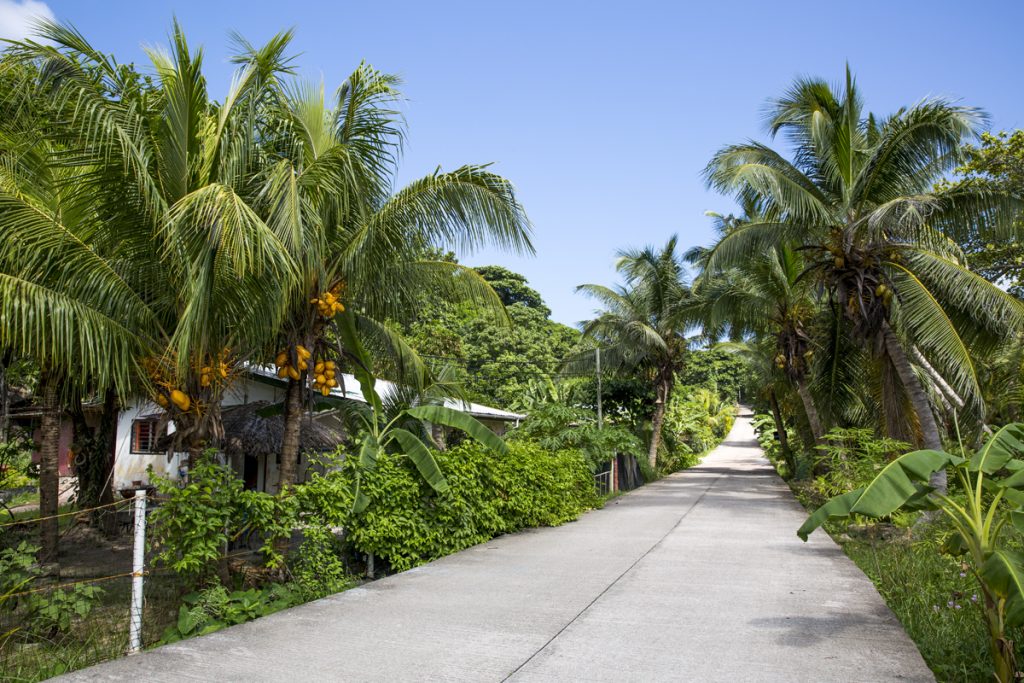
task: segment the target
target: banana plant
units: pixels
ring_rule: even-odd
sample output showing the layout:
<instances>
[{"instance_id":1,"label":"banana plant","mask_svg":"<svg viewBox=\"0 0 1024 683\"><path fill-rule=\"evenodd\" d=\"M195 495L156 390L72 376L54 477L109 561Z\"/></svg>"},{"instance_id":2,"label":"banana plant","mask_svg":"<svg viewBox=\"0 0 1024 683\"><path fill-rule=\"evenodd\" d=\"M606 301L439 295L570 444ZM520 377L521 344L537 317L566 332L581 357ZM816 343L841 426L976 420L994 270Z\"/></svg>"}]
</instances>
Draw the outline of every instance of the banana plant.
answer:
<instances>
[{"instance_id":1,"label":"banana plant","mask_svg":"<svg viewBox=\"0 0 1024 683\"><path fill-rule=\"evenodd\" d=\"M376 389L376 378L373 372L370 356L358 336L352 317L342 315L336 329L366 404L348 412L358 426L360 442L352 512L358 514L365 510L370 500L361 490L362 473L374 470L379 456L388 449L395 448L412 462L425 481L438 493L447 492L449 485L425 442L425 423L441 425L461 430L488 448L502 455L507 453L507 444L487 427L466 413L437 404L425 404L389 411ZM410 427L418 423L418 428Z\"/></svg>"},{"instance_id":2,"label":"banana plant","mask_svg":"<svg viewBox=\"0 0 1024 683\"><path fill-rule=\"evenodd\" d=\"M1006 425L993 435L985 445L971 457L967 458L936 450L921 450L910 452L891 462L866 486L831 499L809 516L797 533L805 542L810 533L828 520L860 515L875 518L884 517L898 510L938 510L949 519L955 531L943 548L944 552L969 555L972 572L980 585L996 680L1007 683L1015 679L1014 643L1009 638L1010 629L1024 625L1024 556L1006 549L1004 532L1011 528L1024 533L1024 423ZM928 485L930 476L949 467L953 470L965 495L964 500L939 492Z\"/></svg>"}]
</instances>

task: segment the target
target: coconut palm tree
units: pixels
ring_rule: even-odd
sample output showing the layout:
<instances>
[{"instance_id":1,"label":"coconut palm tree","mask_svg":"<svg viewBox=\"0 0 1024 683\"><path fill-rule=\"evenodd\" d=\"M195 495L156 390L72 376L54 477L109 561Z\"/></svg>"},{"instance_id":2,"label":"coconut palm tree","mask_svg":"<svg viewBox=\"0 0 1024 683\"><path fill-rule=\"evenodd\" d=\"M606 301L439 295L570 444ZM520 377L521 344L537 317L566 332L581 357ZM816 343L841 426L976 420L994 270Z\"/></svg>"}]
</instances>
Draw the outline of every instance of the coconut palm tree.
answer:
<instances>
[{"instance_id":1,"label":"coconut palm tree","mask_svg":"<svg viewBox=\"0 0 1024 683\"><path fill-rule=\"evenodd\" d=\"M3 100L6 111L0 118L0 292L0 348L16 350L19 357L31 359L41 371L36 397L42 411L39 439L40 465L40 556L48 561L57 558L58 467L60 424L63 407L88 396L118 388L127 391L139 370L139 358L152 351L160 330L160 316L140 286L138 265L119 248L123 225L107 221L95 194L81 190L89 181L91 168L59 163L60 158L70 153L51 124L59 113L49 100L25 89L26 83L38 84L39 71L8 59L4 61Z\"/></svg>"},{"instance_id":2,"label":"coconut palm tree","mask_svg":"<svg viewBox=\"0 0 1024 683\"><path fill-rule=\"evenodd\" d=\"M595 318L581 323L584 336L601 345L602 364L611 372L641 372L652 382L656 397L651 419L651 437L648 456L651 467L655 467L662 438L661 431L677 373L683 369L690 342L685 335L698 323L698 308L685 278L684 268L676 251L677 237L673 235L660 250L650 247L619 252L616 269L625 279L624 285L614 288L593 284L580 285L577 289L603 304Z\"/></svg>"},{"instance_id":3,"label":"coconut palm tree","mask_svg":"<svg viewBox=\"0 0 1024 683\"><path fill-rule=\"evenodd\" d=\"M729 271L699 278L695 286L705 304L704 326L706 334L719 339L726 331L732 338L763 337L772 341L774 346L772 362L791 382L800 398L814 441L818 442L826 431L810 388L810 372L813 361L815 344L812 326L818 310L807 280L800 279L805 265L799 253L787 245L769 248L762 254L755 254Z\"/></svg>"},{"instance_id":4,"label":"coconut palm tree","mask_svg":"<svg viewBox=\"0 0 1024 683\"><path fill-rule=\"evenodd\" d=\"M446 298L471 298L500 311L501 303L484 279L473 270L454 263L422 259L429 247L471 249L490 244L520 252L531 251L529 224L509 182L480 166L464 166L449 172L436 171L395 192L391 190L404 132L394 106L398 98L397 79L362 64L346 79L331 102L327 100L322 86L290 85L282 88L263 135L269 155L276 159L262 177L257 208L293 257L298 269L297 286L282 292L286 314L279 332L275 359L280 376L288 382L284 409L285 429L281 452L280 485L295 483L301 418L318 392L326 396L337 383L336 371L340 362L362 363L342 341L350 328L378 360L390 360L391 370L407 382L422 383L426 369L387 321L407 318L424 290Z\"/></svg>"},{"instance_id":5,"label":"coconut palm tree","mask_svg":"<svg viewBox=\"0 0 1024 683\"><path fill-rule=\"evenodd\" d=\"M802 79L769 107L768 126L772 137L782 133L793 150L791 159L762 143L750 142L725 147L716 154L705 171L708 185L754 206L765 219L743 225L722 238L707 255L707 267L713 273L738 264L753 254L788 242L803 252L809 276L822 286L846 333L893 371L913 411L917 439L923 447L941 449L941 435L927 391L912 359L918 353L980 415L982 399L970 346L992 341L1024 326L1024 305L968 269L954 238L968 234L1007 235L1013 230L1013 219L1021 205L1017 197L977 185L935 190L935 182L960 162L963 142L976 134L985 119L980 111L938 99L926 100L881 119L865 111L856 85L848 68L844 85L834 88L818 79ZM945 486L942 473L934 479L937 486Z\"/></svg>"},{"instance_id":6,"label":"coconut palm tree","mask_svg":"<svg viewBox=\"0 0 1024 683\"><path fill-rule=\"evenodd\" d=\"M151 83L129 67L96 50L70 26L46 23L38 30L46 44L29 40L12 46L10 55L17 63L36 65L42 78L34 85L44 92L58 113L52 126L66 148L52 162L78 171L75 194L86 196L106 228L93 236L118 260L119 271L132 271L129 285L148 305L155 318L154 336L141 377L119 376L117 384L123 395L134 390L150 394L175 422L174 441L194 454L220 436L219 401L234 365L258 353L274 334L284 313L279 290L291 286L297 271L282 240L254 210L258 179L269 164L257 138L263 110L272 104L278 77L289 72L283 53L289 34L275 36L239 69L222 104L210 100L202 71L203 51L190 49L181 26L174 23L169 50L148 50L157 78Z\"/></svg>"}]
</instances>

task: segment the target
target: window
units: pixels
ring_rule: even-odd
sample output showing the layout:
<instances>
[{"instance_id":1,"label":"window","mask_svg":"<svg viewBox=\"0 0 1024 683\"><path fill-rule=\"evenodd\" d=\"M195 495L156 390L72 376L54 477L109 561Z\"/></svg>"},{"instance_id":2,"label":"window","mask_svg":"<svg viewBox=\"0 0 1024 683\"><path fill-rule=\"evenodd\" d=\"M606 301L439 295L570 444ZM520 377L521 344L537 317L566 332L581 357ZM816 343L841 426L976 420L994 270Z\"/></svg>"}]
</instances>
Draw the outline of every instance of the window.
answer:
<instances>
[{"instance_id":1,"label":"window","mask_svg":"<svg viewBox=\"0 0 1024 683\"><path fill-rule=\"evenodd\" d=\"M166 434L166 428L158 431L159 420L155 419L141 419L133 421L132 430L131 451L134 453L146 454L160 452L158 449L158 441L160 437Z\"/></svg>"}]
</instances>

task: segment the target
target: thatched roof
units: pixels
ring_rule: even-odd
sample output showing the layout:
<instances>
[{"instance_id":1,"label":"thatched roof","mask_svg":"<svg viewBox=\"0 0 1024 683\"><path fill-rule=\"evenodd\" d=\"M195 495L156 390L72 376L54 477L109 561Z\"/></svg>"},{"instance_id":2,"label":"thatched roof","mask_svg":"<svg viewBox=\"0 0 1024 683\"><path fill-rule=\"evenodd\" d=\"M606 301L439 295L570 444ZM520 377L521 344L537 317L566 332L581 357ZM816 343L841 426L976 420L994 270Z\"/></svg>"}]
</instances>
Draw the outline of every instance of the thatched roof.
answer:
<instances>
[{"instance_id":1,"label":"thatched roof","mask_svg":"<svg viewBox=\"0 0 1024 683\"><path fill-rule=\"evenodd\" d=\"M224 429L223 449L228 456L271 456L279 453L284 431L284 418L279 412L272 415L261 415L260 412L269 406L269 402L253 402L246 404L222 408L222 421ZM300 441L300 451L306 453L320 453L334 451L343 439L343 433L305 416L301 422Z\"/></svg>"}]
</instances>

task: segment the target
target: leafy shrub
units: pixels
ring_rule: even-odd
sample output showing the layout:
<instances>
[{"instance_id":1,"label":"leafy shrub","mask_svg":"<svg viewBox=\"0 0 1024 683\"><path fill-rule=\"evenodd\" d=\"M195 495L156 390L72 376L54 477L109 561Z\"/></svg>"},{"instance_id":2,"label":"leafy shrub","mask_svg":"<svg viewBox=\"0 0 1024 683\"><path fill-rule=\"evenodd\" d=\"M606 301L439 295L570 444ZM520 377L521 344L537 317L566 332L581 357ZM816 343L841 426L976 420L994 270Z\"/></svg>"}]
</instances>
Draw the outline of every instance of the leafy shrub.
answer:
<instances>
[{"instance_id":1,"label":"leafy shrub","mask_svg":"<svg viewBox=\"0 0 1024 683\"><path fill-rule=\"evenodd\" d=\"M164 632L159 644L172 643L187 637L207 634L225 627L238 624L288 608L302 602L300 595L290 584L271 584L265 588L230 592L222 586L215 585L199 592L186 595L183 599L184 604L180 606L177 621Z\"/></svg>"},{"instance_id":2,"label":"leafy shrub","mask_svg":"<svg viewBox=\"0 0 1024 683\"><path fill-rule=\"evenodd\" d=\"M701 454L717 446L732 427L735 417L734 407L720 398L717 392L705 387L693 387L681 386L676 388L668 405L662 430L665 448L659 459L659 470L663 473L669 473L697 465Z\"/></svg>"},{"instance_id":3,"label":"leafy shrub","mask_svg":"<svg viewBox=\"0 0 1024 683\"><path fill-rule=\"evenodd\" d=\"M780 442L777 438L775 421L771 414L760 413L755 415L752 421L758 441L766 456L772 463L783 478L787 480L802 480L810 478L813 470L813 460L799 449L800 435L792 426L785 426L789 447L789 458L785 457Z\"/></svg>"},{"instance_id":4,"label":"leafy shrub","mask_svg":"<svg viewBox=\"0 0 1024 683\"><path fill-rule=\"evenodd\" d=\"M526 419L508 438L512 441L519 440L534 441L547 450L554 451L577 449L584 453L593 472L617 455L633 455L639 459L645 456L643 444L637 436L624 427L611 423L598 430L595 413L586 409L574 408L556 402L549 402L534 408Z\"/></svg>"},{"instance_id":5,"label":"leafy shrub","mask_svg":"<svg viewBox=\"0 0 1024 683\"><path fill-rule=\"evenodd\" d=\"M291 563L291 571L294 583L304 601L312 600L345 590L354 585L354 581L347 571L342 558L341 542L327 526L314 525L304 528L304 539Z\"/></svg>"},{"instance_id":6,"label":"leafy shrub","mask_svg":"<svg viewBox=\"0 0 1024 683\"><path fill-rule=\"evenodd\" d=\"M362 473L361 491L372 501L365 511L342 520L337 500L326 494L331 491L341 492L350 512L355 465L346 460L337 471L314 477L309 484L297 487L300 515L307 519L327 520L346 527L346 541L361 553L371 553L387 561L394 570L404 570L506 533L533 526L554 526L577 518L582 512L598 504L592 474L580 450L548 451L535 442L513 441L507 457L498 456L482 446L472 442L433 455L451 487L443 494L434 493L406 458L393 454L382 454L374 471Z\"/></svg>"},{"instance_id":7,"label":"leafy shrub","mask_svg":"<svg viewBox=\"0 0 1024 683\"><path fill-rule=\"evenodd\" d=\"M34 474L31 461L31 453L32 445L30 441L22 437L16 437L8 441L0 441L0 491L20 488L35 485Z\"/></svg>"},{"instance_id":8,"label":"leafy shrub","mask_svg":"<svg viewBox=\"0 0 1024 683\"><path fill-rule=\"evenodd\" d=\"M845 493L865 485L872 480L891 458L908 450L909 444L893 439L876 437L872 429L860 428L833 428L823 436L823 444L816 447L818 453L814 461L814 471L823 473L815 477L812 487L813 493L823 498L827 498Z\"/></svg>"},{"instance_id":9,"label":"leafy shrub","mask_svg":"<svg viewBox=\"0 0 1024 683\"><path fill-rule=\"evenodd\" d=\"M103 590L95 585L77 584L66 589L62 588L25 593L33 589L42 572L35 559L39 548L23 541L17 546L0 551L0 595L6 612L17 615L19 623L16 630L6 631L0 636L0 645L9 637L16 634L32 638L52 638L69 631L75 618L84 618L91 612L96 602L103 595Z\"/></svg>"},{"instance_id":10,"label":"leafy shrub","mask_svg":"<svg viewBox=\"0 0 1024 683\"><path fill-rule=\"evenodd\" d=\"M292 499L261 492L244 490L244 484L229 467L214 462L209 453L191 470L189 482L182 486L177 482L157 477L153 478L157 490L166 499L152 512L150 544L157 551L156 559L166 563L173 571L200 583L211 577L229 542L247 533L259 533L265 542L261 550L266 554L269 566L278 566L283 559L274 547L274 541L289 536L294 525L294 506Z\"/></svg>"}]
</instances>

